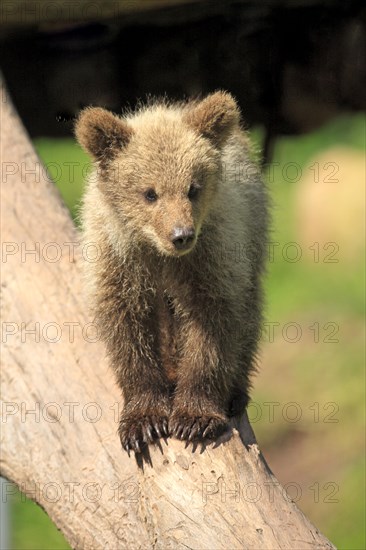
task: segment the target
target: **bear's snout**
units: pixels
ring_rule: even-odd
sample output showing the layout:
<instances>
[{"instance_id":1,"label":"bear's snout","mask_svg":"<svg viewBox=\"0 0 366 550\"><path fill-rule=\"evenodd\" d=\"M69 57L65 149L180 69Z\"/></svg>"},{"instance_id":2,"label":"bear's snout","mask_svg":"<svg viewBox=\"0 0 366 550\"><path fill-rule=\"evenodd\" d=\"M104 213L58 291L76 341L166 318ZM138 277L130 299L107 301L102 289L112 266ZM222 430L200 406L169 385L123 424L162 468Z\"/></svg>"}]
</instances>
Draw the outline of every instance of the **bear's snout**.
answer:
<instances>
[{"instance_id":1,"label":"bear's snout","mask_svg":"<svg viewBox=\"0 0 366 550\"><path fill-rule=\"evenodd\" d=\"M177 250L185 250L190 248L194 241L195 237L195 231L193 227L182 227L178 226L173 229L171 239L174 246Z\"/></svg>"}]
</instances>

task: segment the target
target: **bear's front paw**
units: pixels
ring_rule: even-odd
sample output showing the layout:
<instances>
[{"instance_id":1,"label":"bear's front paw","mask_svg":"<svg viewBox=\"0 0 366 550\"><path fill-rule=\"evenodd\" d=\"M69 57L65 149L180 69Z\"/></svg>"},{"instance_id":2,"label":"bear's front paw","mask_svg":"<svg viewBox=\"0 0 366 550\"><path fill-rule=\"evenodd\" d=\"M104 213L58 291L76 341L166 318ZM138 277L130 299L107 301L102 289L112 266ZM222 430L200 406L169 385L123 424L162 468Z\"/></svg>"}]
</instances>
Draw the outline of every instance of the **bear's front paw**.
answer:
<instances>
[{"instance_id":1,"label":"bear's front paw","mask_svg":"<svg viewBox=\"0 0 366 550\"><path fill-rule=\"evenodd\" d=\"M183 414L174 414L171 418L169 424L169 431L172 436L182 440L194 441L194 440L207 438L208 439L214 439L226 431L228 425L226 416L205 414L199 415Z\"/></svg>"},{"instance_id":2,"label":"bear's front paw","mask_svg":"<svg viewBox=\"0 0 366 550\"><path fill-rule=\"evenodd\" d=\"M162 437L165 437L169 435L168 426L168 418L151 415L135 416L129 415L127 416L122 416L119 427L119 434L122 446L129 454L132 449L136 453L141 453L144 446Z\"/></svg>"}]
</instances>

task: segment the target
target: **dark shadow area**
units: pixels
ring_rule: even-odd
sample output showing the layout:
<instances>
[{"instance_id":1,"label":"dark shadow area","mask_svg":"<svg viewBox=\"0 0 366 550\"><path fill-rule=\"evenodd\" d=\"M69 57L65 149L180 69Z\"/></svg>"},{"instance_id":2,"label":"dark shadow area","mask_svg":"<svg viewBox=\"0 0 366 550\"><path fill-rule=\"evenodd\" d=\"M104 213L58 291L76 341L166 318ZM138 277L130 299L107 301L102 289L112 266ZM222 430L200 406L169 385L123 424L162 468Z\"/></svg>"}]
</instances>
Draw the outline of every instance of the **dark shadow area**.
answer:
<instances>
[{"instance_id":1,"label":"dark shadow area","mask_svg":"<svg viewBox=\"0 0 366 550\"><path fill-rule=\"evenodd\" d=\"M360 1L340 2L334 0L326 3L317 2L294 4L275 1L267 3L245 2L209 2L132 14L104 21L50 24L44 23L33 27L5 29L0 40L0 65L19 113L31 136L67 136L72 134L72 121L81 108L87 105L100 105L119 113L151 95L175 99L204 94L220 88L228 90L238 99L246 125L264 125L266 131L265 152L270 157L273 138L280 134L296 134L312 130L342 111L355 111L365 109L366 60L363 53L366 47L365 30L365 9Z\"/></svg>"}]
</instances>

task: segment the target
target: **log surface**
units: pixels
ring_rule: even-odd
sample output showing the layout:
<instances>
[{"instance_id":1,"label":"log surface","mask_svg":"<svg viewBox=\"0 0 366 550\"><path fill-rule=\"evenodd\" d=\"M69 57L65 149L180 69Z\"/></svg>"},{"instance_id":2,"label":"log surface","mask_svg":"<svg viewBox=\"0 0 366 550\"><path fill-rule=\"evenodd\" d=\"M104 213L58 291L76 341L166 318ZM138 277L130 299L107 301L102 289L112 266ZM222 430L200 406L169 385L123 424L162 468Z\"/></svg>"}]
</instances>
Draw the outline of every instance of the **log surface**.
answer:
<instances>
[{"instance_id":1,"label":"log surface","mask_svg":"<svg viewBox=\"0 0 366 550\"><path fill-rule=\"evenodd\" d=\"M1 145L2 181L1 189L2 255L1 273L2 333L1 395L2 399L1 474L12 481L43 507L74 548L87 549L266 549L334 548L332 544L315 528L288 497L266 465L246 416L233 422L231 433L223 436L219 442L195 449L176 440L169 440L150 450L151 463L137 464L134 456L129 457L120 448L117 432L120 395L106 362L104 348L93 330L82 291L81 264L83 257L79 236L53 184L47 177L8 96L2 87L1 102Z\"/></svg>"}]
</instances>

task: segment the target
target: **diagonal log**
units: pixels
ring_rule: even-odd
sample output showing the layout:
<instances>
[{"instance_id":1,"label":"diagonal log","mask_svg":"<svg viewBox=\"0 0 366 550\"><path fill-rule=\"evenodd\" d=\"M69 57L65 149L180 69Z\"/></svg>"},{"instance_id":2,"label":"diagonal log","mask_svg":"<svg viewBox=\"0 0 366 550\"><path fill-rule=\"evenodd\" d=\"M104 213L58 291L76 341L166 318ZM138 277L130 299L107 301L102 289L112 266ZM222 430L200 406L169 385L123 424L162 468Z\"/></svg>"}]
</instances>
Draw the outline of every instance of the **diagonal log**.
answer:
<instances>
[{"instance_id":1,"label":"diagonal log","mask_svg":"<svg viewBox=\"0 0 366 550\"><path fill-rule=\"evenodd\" d=\"M288 497L267 466L260 452L246 415L232 423L232 431L216 443L195 449L176 440L169 440L150 450L150 459L139 465L120 449L117 431L120 396L107 365L103 346L97 339L82 291L81 266L85 252L81 247L79 236L52 182L48 179L3 86L1 100L1 152L2 174L1 199L2 241L2 339L1 390L2 396L1 465L2 475L13 482L43 507L74 548L87 549L170 549L269 549L334 548L332 544L316 529Z\"/></svg>"}]
</instances>

